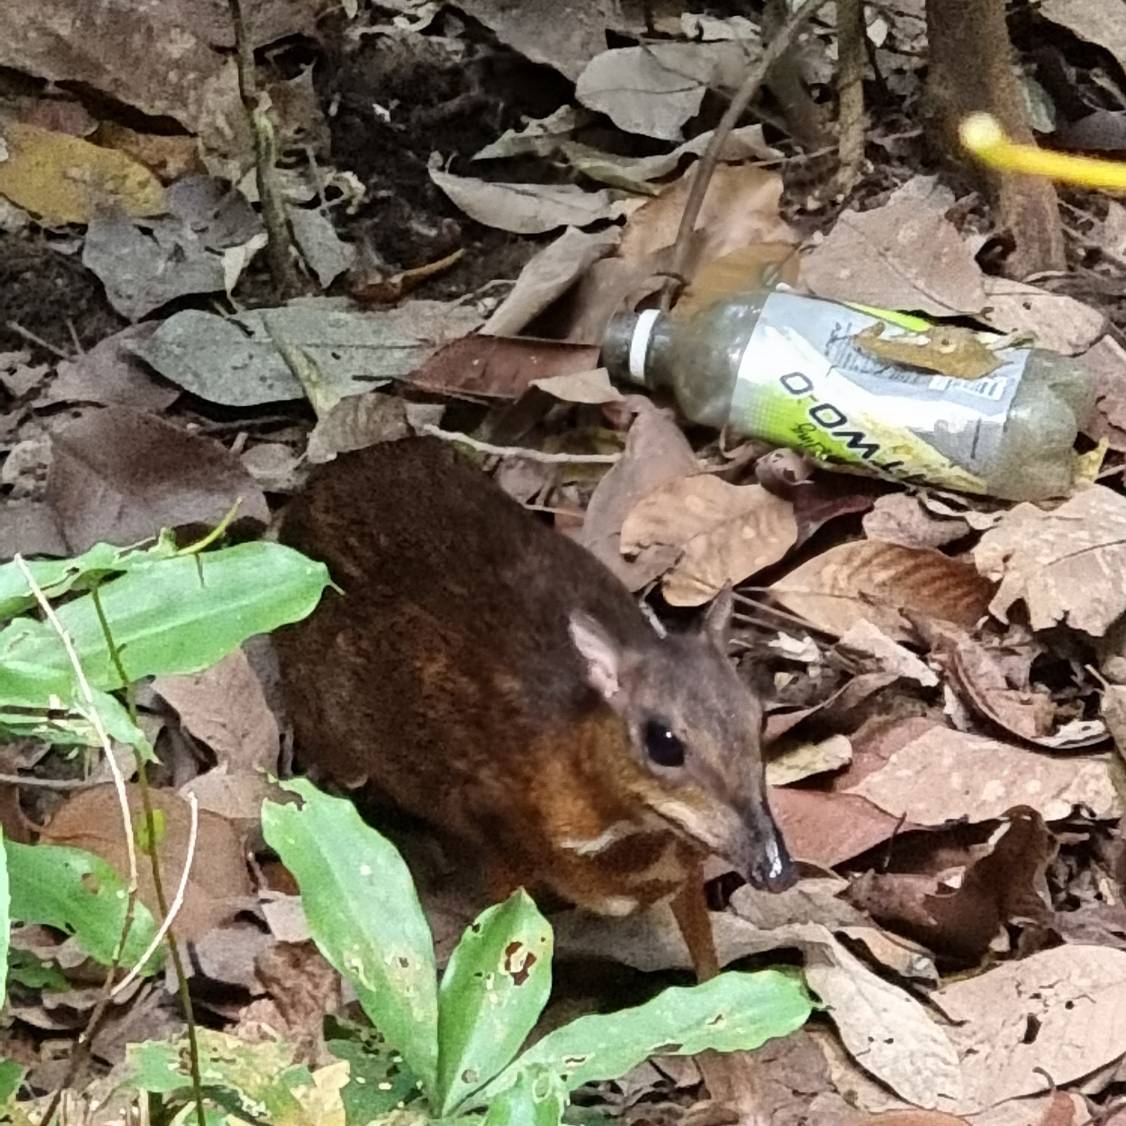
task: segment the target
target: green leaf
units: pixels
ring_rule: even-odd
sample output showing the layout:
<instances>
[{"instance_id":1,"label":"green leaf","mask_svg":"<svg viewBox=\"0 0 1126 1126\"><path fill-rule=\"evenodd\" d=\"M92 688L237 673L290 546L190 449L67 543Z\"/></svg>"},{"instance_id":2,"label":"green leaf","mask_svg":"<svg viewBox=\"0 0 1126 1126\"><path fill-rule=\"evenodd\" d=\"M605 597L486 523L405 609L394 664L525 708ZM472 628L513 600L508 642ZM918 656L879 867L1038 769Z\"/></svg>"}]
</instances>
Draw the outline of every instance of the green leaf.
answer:
<instances>
[{"instance_id":1,"label":"green leaf","mask_svg":"<svg viewBox=\"0 0 1126 1126\"><path fill-rule=\"evenodd\" d=\"M460 1103L509 1064L532 1029L550 994L553 939L551 928L527 893L519 889L506 902L486 909L464 933L448 963L439 991L437 1091L440 1116L450 1115Z\"/></svg>"},{"instance_id":2,"label":"green leaf","mask_svg":"<svg viewBox=\"0 0 1126 1126\"><path fill-rule=\"evenodd\" d=\"M7 1001L7 977L9 961L11 918L11 898L10 894L7 856L4 848L0 846L0 1005ZM0 845L3 845L3 830L0 826Z\"/></svg>"},{"instance_id":3,"label":"green leaf","mask_svg":"<svg viewBox=\"0 0 1126 1126\"><path fill-rule=\"evenodd\" d=\"M266 840L298 882L305 912L315 942L330 964L353 984L365 1013L392 1046L396 1047L429 1092L434 1089L437 1051L437 988L431 936L409 873L394 846L362 821L352 802L323 794L304 779L282 784L302 797L304 803L280 805L266 800L263 806L263 831Z\"/></svg>"},{"instance_id":4,"label":"green leaf","mask_svg":"<svg viewBox=\"0 0 1126 1126\"><path fill-rule=\"evenodd\" d=\"M102 964L110 964L124 925L128 894L124 882L107 862L85 850L48 844L25 845L7 841L5 847L11 894L11 916L14 921L48 925L75 936L85 952ZM156 926L150 912L138 901L135 905L131 928L120 960L127 968L136 963L155 934ZM149 974L159 967L161 954L158 949L145 968Z\"/></svg>"},{"instance_id":5,"label":"green leaf","mask_svg":"<svg viewBox=\"0 0 1126 1126\"><path fill-rule=\"evenodd\" d=\"M0 1103L7 1103L17 1092L25 1071L23 1066L13 1061L3 1059L0 1063Z\"/></svg>"},{"instance_id":6,"label":"green leaf","mask_svg":"<svg viewBox=\"0 0 1126 1126\"><path fill-rule=\"evenodd\" d=\"M566 1089L560 1080L544 1067L533 1067L519 1073L514 1084L490 1101L483 1126L558 1126L568 1102Z\"/></svg>"},{"instance_id":7,"label":"green leaf","mask_svg":"<svg viewBox=\"0 0 1126 1126\"><path fill-rule=\"evenodd\" d=\"M348 1028L348 1038L327 1038L326 1046L332 1055L349 1063L350 1077L341 1094L347 1121L352 1126L363 1126L380 1115L388 1113L418 1097L420 1092L415 1077L406 1066L400 1053L389 1048L380 1034L369 1026L364 1028Z\"/></svg>"},{"instance_id":8,"label":"green leaf","mask_svg":"<svg viewBox=\"0 0 1126 1126\"><path fill-rule=\"evenodd\" d=\"M144 562L100 587L100 601L129 682L148 675L191 673L213 665L249 637L300 619L312 611L329 580L327 568L282 545L256 541L201 554ZM72 641L91 685L109 691L125 685L113 664L91 594L73 599L58 609L58 618ZM14 660L24 665L60 669L70 668L62 642L48 623L18 618L0 633L0 667Z\"/></svg>"},{"instance_id":9,"label":"green leaf","mask_svg":"<svg viewBox=\"0 0 1126 1126\"><path fill-rule=\"evenodd\" d=\"M176 552L175 542L163 536L157 543L146 549L126 548L104 543L97 544L78 556L69 559L25 562L35 581L49 599L55 599L79 585L155 559L168 558ZM0 619L8 618L36 604L23 571L14 561L0 566Z\"/></svg>"},{"instance_id":10,"label":"green leaf","mask_svg":"<svg viewBox=\"0 0 1126 1126\"><path fill-rule=\"evenodd\" d=\"M8 963L8 979L27 988L49 992L65 991L71 989L71 984L62 972L54 965L44 962L30 952L17 949L10 949Z\"/></svg>"},{"instance_id":11,"label":"green leaf","mask_svg":"<svg viewBox=\"0 0 1126 1126\"><path fill-rule=\"evenodd\" d=\"M52 743L94 745L99 742L93 724L85 716L89 711L71 668L44 667L11 660L0 660L0 728L17 736L38 737ZM131 720L127 710L114 696L93 687L91 693L98 716L109 737L139 750L147 759L151 758L151 746L142 732ZM56 714L63 711L71 713L69 718L61 718Z\"/></svg>"},{"instance_id":12,"label":"green leaf","mask_svg":"<svg viewBox=\"0 0 1126 1126\"><path fill-rule=\"evenodd\" d=\"M805 1024L813 1005L799 974L786 970L767 970L753 973L728 972L695 987L667 989L646 1004L615 1013L584 1016L546 1035L471 1100L473 1106L483 1106L517 1081L522 1070L541 1065L559 1076L568 1091L594 1081L615 1079L654 1054L693 1054L709 1049L721 1051L752 1050L773 1037L784 1036Z\"/></svg>"}]
</instances>

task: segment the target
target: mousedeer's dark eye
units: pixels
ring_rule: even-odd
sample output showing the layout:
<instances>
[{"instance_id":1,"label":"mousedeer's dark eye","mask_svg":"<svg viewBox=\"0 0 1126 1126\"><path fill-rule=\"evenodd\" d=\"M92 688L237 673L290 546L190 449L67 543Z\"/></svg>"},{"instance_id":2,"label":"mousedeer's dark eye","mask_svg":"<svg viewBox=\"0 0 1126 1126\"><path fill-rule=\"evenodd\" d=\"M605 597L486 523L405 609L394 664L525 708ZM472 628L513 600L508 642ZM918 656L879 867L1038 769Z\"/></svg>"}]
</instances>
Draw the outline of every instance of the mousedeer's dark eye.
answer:
<instances>
[{"instance_id":1,"label":"mousedeer's dark eye","mask_svg":"<svg viewBox=\"0 0 1126 1126\"><path fill-rule=\"evenodd\" d=\"M681 740L661 720L649 719L645 724L643 731L644 746L647 754L651 761L660 766L669 767L678 767L684 763L685 749Z\"/></svg>"}]
</instances>

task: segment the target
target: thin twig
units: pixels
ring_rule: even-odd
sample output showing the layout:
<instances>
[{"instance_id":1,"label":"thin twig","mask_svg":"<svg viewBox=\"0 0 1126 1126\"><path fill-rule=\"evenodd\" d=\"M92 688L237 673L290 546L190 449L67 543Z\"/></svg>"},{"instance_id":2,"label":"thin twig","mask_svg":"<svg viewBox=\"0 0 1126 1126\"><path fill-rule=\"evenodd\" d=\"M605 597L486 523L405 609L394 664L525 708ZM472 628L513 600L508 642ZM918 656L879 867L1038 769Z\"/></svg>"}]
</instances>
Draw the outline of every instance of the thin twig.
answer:
<instances>
[{"instance_id":1,"label":"thin twig","mask_svg":"<svg viewBox=\"0 0 1126 1126\"><path fill-rule=\"evenodd\" d=\"M670 277L662 293L661 306L666 312L671 305L676 275L685 276L693 232L710 182L727 137L763 84L771 69L793 44L799 31L827 0L805 0L801 7L780 27L756 64L751 69L714 131L703 156L696 166L688 198L685 205L673 250Z\"/></svg>"},{"instance_id":2,"label":"thin twig","mask_svg":"<svg viewBox=\"0 0 1126 1126\"><path fill-rule=\"evenodd\" d=\"M8 321L7 326L11 331L50 352L60 359L71 360L70 354L47 341L43 338L14 321Z\"/></svg>"},{"instance_id":3,"label":"thin twig","mask_svg":"<svg viewBox=\"0 0 1126 1126\"><path fill-rule=\"evenodd\" d=\"M128 894L122 928L97 1002L72 1054L62 1081L54 1092L39 1126L48 1126L57 1111L64 1093L72 1084L88 1054L90 1043L102 1021L110 1003L112 983L133 924L138 884L138 870L125 779L113 753L111 743L95 703L92 690L71 639L21 554L17 553L13 559L26 581L40 608L62 643L77 682L87 713L85 717L91 723L110 767L121 813L125 837L129 876Z\"/></svg>"},{"instance_id":4,"label":"thin twig","mask_svg":"<svg viewBox=\"0 0 1126 1126\"><path fill-rule=\"evenodd\" d=\"M101 779L50 779L16 774L0 773L0 784L7 784L47 790L66 791L82 790L112 784L111 780Z\"/></svg>"},{"instance_id":5,"label":"thin twig","mask_svg":"<svg viewBox=\"0 0 1126 1126\"><path fill-rule=\"evenodd\" d=\"M190 792L187 796L190 818L189 835L183 869L180 880L173 898L159 928L143 954L137 961L133 969L114 987L111 996L116 996L125 990L139 975L170 929L173 922L181 910L184 902L188 880L197 847L199 816L198 798Z\"/></svg>"},{"instance_id":6,"label":"thin twig","mask_svg":"<svg viewBox=\"0 0 1126 1126\"><path fill-rule=\"evenodd\" d=\"M444 430L432 424L427 423L418 427L419 432L447 441L466 445L477 452L502 457L519 457L542 464L613 464L621 459L622 454L582 454L550 453L533 449L495 445L475 439L463 433Z\"/></svg>"},{"instance_id":7,"label":"thin twig","mask_svg":"<svg viewBox=\"0 0 1126 1126\"><path fill-rule=\"evenodd\" d=\"M207 1126L198 1041L193 1006L187 979L176 936L166 927L166 939L178 986L179 995L186 1023L191 1084L198 1126ZM138 785L145 822L147 854L149 858L154 891L163 924L171 914L165 894L157 841L156 822L144 758L137 756ZM99 589L95 584L91 593L95 610L111 661L118 677L125 686L128 711L134 725L139 721L132 681L126 672L101 601ZM190 839L182 877L185 883L194 853L194 840Z\"/></svg>"}]
</instances>

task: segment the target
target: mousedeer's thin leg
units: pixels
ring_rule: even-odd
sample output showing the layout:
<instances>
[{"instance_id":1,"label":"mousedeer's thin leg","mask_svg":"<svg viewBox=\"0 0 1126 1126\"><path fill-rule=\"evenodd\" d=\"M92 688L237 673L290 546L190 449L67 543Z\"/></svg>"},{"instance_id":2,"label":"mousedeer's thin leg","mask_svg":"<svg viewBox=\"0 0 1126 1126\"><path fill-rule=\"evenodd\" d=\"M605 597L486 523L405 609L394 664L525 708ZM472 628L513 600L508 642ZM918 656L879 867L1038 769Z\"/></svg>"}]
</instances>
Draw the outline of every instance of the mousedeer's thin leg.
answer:
<instances>
[{"instance_id":1,"label":"mousedeer's thin leg","mask_svg":"<svg viewBox=\"0 0 1126 1126\"><path fill-rule=\"evenodd\" d=\"M701 982L711 979L719 973L719 966L705 893L702 869L697 866L671 901L672 910L690 955L697 978Z\"/></svg>"}]
</instances>

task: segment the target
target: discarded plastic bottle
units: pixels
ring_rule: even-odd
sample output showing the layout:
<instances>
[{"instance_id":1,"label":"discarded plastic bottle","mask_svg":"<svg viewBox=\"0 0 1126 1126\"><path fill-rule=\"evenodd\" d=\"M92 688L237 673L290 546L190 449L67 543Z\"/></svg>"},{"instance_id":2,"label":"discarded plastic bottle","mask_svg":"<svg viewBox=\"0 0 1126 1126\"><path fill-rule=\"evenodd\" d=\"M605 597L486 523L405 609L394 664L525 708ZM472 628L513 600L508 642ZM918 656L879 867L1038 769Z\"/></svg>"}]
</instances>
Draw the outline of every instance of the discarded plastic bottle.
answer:
<instances>
[{"instance_id":1,"label":"discarded plastic bottle","mask_svg":"<svg viewBox=\"0 0 1126 1126\"><path fill-rule=\"evenodd\" d=\"M740 433L797 449L817 460L861 468L885 476L1015 500L1038 500L1070 493L1076 468L1075 439L1094 407L1095 390L1084 369L1071 359L1043 349L1018 347L997 350L1001 365L981 379L964 379L882 361L856 347L852 337L881 320L845 305L782 291L758 291L725 298L682 321L652 310L613 317L603 344L603 357L612 375L653 388L670 388L684 414L694 422L716 428L729 426Z\"/></svg>"}]
</instances>

